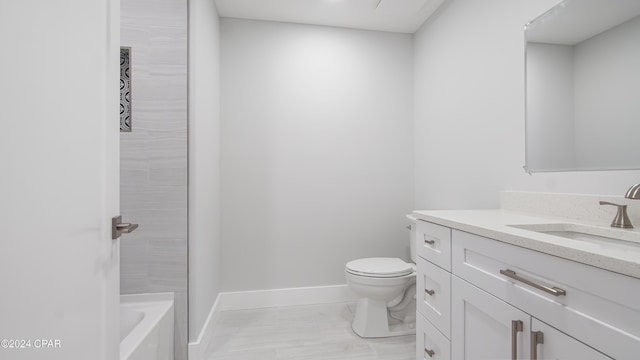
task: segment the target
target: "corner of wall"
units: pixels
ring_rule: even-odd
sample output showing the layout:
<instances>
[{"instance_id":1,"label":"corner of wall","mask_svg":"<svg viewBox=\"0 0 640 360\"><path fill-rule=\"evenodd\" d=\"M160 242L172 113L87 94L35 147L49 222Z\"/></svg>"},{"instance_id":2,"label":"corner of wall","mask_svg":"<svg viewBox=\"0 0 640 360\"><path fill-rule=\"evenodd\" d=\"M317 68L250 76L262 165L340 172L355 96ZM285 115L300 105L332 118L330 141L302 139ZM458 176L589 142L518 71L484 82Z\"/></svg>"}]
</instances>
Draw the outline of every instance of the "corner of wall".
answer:
<instances>
[{"instance_id":1,"label":"corner of wall","mask_svg":"<svg viewBox=\"0 0 640 360\"><path fill-rule=\"evenodd\" d=\"M213 0L188 0L189 26L189 96L188 100L189 118L189 242L189 346L197 355L199 347L192 344L200 344L210 325L219 291L220 255L220 165L220 120L219 17Z\"/></svg>"},{"instance_id":2,"label":"corner of wall","mask_svg":"<svg viewBox=\"0 0 640 360\"><path fill-rule=\"evenodd\" d=\"M190 341L188 345L188 360L204 360L212 335L214 329L219 320L221 312L219 304L220 304L220 296L219 294L210 310L202 328L195 340L196 341Z\"/></svg>"}]
</instances>

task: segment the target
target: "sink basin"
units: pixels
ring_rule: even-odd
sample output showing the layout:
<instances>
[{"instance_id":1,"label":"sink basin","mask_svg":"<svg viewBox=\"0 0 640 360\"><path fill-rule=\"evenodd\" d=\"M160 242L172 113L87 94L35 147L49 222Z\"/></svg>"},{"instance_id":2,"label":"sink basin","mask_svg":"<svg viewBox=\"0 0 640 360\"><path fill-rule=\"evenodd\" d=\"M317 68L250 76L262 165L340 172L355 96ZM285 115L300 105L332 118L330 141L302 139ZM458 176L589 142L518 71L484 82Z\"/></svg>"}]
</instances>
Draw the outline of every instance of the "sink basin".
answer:
<instances>
[{"instance_id":1,"label":"sink basin","mask_svg":"<svg viewBox=\"0 0 640 360\"><path fill-rule=\"evenodd\" d=\"M605 248L617 248L623 250L631 250L636 251L640 250L640 232L598 227L579 224L565 224L559 223L557 224L538 224L510 225L508 226L543 234L549 235L590 243Z\"/></svg>"},{"instance_id":2,"label":"sink basin","mask_svg":"<svg viewBox=\"0 0 640 360\"><path fill-rule=\"evenodd\" d=\"M555 231L551 230L549 231L537 231L546 234L553 235L563 237L571 239L587 241L597 241L601 242L610 241L619 241L618 239L602 236L595 235L581 232L560 230Z\"/></svg>"}]
</instances>

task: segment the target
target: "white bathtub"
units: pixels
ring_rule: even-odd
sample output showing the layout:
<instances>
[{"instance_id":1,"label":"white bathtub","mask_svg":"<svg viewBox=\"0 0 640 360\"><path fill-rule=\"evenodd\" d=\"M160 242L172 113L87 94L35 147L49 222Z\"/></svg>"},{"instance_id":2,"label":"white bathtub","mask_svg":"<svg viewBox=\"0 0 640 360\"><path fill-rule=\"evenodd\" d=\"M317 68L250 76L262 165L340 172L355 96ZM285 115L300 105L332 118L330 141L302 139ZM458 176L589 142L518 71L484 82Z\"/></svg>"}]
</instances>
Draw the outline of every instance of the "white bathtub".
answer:
<instances>
[{"instance_id":1,"label":"white bathtub","mask_svg":"<svg viewBox=\"0 0 640 360\"><path fill-rule=\"evenodd\" d=\"M120 295L120 360L174 360L174 300L173 293L156 293L152 294Z\"/></svg>"}]
</instances>

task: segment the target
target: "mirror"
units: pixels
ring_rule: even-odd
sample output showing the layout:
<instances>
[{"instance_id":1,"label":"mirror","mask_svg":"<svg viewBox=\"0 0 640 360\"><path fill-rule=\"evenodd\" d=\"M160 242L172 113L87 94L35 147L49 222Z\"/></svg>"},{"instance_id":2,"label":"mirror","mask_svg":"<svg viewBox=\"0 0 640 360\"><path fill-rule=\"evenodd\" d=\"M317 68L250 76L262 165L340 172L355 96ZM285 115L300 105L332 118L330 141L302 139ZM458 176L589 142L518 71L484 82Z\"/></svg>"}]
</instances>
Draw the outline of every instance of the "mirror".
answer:
<instances>
[{"instance_id":1,"label":"mirror","mask_svg":"<svg viewBox=\"0 0 640 360\"><path fill-rule=\"evenodd\" d=\"M530 172L640 169L640 0L565 0L525 26L526 56L526 158L525 171Z\"/></svg>"}]
</instances>

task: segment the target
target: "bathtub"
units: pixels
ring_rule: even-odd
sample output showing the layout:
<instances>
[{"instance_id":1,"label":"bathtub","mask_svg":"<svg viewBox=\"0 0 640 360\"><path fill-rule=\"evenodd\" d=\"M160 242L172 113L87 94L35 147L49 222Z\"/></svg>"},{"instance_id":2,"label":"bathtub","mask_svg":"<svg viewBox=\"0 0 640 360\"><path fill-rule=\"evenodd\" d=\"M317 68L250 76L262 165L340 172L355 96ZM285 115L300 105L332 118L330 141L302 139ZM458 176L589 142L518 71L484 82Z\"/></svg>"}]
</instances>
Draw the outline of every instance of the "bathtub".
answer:
<instances>
[{"instance_id":1,"label":"bathtub","mask_svg":"<svg viewBox=\"0 0 640 360\"><path fill-rule=\"evenodd\" d=\"M174 360L174 302L173 293L156 293L152 294L120 295L120 360Z\"/></svg>"}]
</instances>

